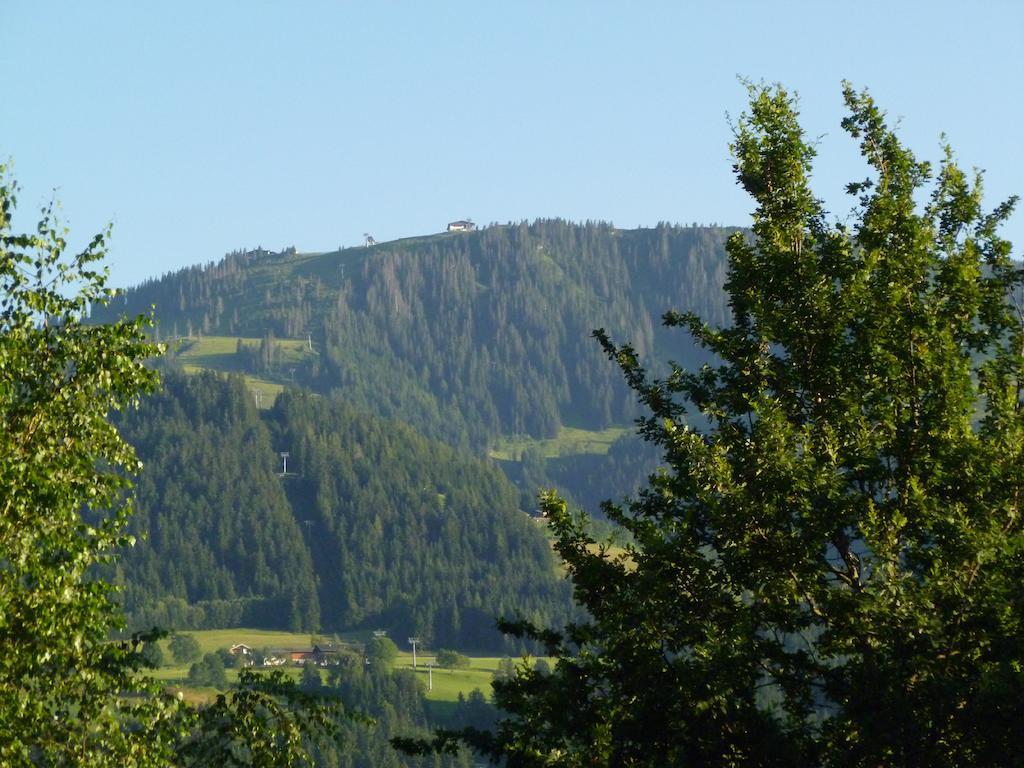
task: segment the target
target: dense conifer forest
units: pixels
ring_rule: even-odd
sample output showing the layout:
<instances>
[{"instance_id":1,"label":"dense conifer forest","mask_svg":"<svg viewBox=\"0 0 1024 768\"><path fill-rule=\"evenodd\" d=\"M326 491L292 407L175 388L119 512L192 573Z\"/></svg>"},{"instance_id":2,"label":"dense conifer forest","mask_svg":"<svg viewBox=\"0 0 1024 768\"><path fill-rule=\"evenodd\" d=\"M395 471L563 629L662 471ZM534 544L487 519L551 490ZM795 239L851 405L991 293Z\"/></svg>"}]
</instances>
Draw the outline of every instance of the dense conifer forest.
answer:
<instances>
[{"instance_id":1,"label":"dense conifer forest","mask_svg":"<svg viewBox=\"0 0 1024 768\"><path fill-rule=\"evenodd\" d=\"M3 19L7 103L0 162L0 768L1007 768L1024 765L1018 734L1024 702L1024 254L1014 89L1024 2L912 8L772 3L631 6L607 3L258 3L186 3L7 3Z\"/></svg>"},{"instance_id":2,"label":"dense conifer forest","mask_svg":"<svg viewBox=\"0 0 1024 768\"><path fill-rule=\"evenodd\" d=\"M362 414L337 401L298 392L284 393L272 410L258 412L240 377L226 380L211 373L188 376L165 375L163 391L118 423L124 437L136 446L145 467L136 485L137 511L131 526L141 541L120 560L118 577L125 585L125 605L135 625L192 628L247 625L302 630L378 627L421 636L425 641L468 648L501 648L502 638L494 629L494 616L521 613L543 621L568 615L568 586L560 580L541 525L518 508L518 493L497 468L423 437L406 425ZM282 475L280 451L289 451L288 475Z\"/></svg>"},{"instance_id":3,"label":"dense conifer forest","mask_svg":"<svg viewBox=\"0 0 1024 768\"><path fill-rule=\"evenodd\" d=\"M542 525L531 519L538 488L556 486L586 510L597 510L603 498L619 499L641 485L660 457L633 434L634 399L590 335L598 326L633 345L641 358L656 359L664 341L660 317L667 307L697 311L713 323L724 321L727 311L722 291L726 229L661 225L653 229L619 230L607 224L542 220L315 254L250 249L149 281L92 314L94 322L154 310L156 336L168 344L164 390L118 424L144 461L133 528L141 543L116 566L127 611L136 626L196 628L244 625L305 630L382 626L460 648L500 648L493 617L520 613L543 625L569 615L568 588L556 571ZM554 437L566 426L585 429L625 428L607 451L544 455L529 442ZM187 357L181 352L205 336L219 336L232 349L217 362ZM253 397L256 380L285 389L273 405ZM485 451L504 438L521 447L499 460L486 460ZM703 360L697 350L674 348L677 361L692 368ZM205 365L240 376L181 376ZM289 452L288 474L282 477L282 451Z\"/></svg>"},{"instance_id":4,"label":"dense conifer forest","mask_svg":"<svg viewBox=\"0 0 1024 768\"><path fill-rule=\"evenodd\" d=\"M340 398L371 413L408 422L427 435L457 447L482 451L499 435L554 436L561 425L590 428L629 424L637 413L634 398L589 335L597 327L633 344L641 356L655 359L665 340L659 317L669 308L695 311L714 325L725 321L723 242L732 228L660 226L651 229L619 230L602 223L573 224L558 219L525 224L493 225L474 232L431 236L317 254L242 249L219 261L171 273L128 291L122 299L93 313L97 321L154 310L163 340L202 334L261 339L259 346L239 346L239 369ZM281 339L297 339L309 345L309 354L289 358L282 354ZM703 360L696 348L670 351L690 368Z\"/></svg>"},{"instance_id":5,"label":"dense conifer forest","mask_svg":"<svg viewBox=\"0 0 1024 768\"><path fill-rule=\"evenodd\" d=\"M425 707L423 687L411 670L394 670L374 665L365 665L357 658L348 663L322 671L308 666L303 673L303 688L310 693L341 700L349 710L374 719L372 726L353 720L341 723L342 746L327 744L317 745L314 751L317 766L324 768L401 768L408 765L417 768L467 768L475 764L469 751L465 749L454 755L407 756L395 750L389 742L390 738L417 733L428 734L427 727L442 724L446 726L487 725L494 720L496 711L478 692L454 707L451 715L442 723Z\"/></svg>"}]
</instances>

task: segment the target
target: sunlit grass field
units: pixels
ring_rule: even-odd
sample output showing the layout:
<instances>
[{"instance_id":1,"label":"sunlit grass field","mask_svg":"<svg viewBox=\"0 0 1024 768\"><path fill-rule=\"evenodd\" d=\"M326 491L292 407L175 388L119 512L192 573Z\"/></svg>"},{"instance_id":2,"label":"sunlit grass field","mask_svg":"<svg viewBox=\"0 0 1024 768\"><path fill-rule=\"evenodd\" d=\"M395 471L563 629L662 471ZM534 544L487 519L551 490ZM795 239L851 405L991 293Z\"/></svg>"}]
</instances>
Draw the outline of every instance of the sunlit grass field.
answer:
<instances>
[{"instance_id":1,"label":"sunlit grass field","mask_svg":"<svg viewBox=\"0 0 1024 768\"><path fill-rule=\"evenodd\" d=\"M632 428L625 427L611 427L598 431L562 426L557 437L545 439L538 439L522 436L500 438L488 453L492 459L507 461L517 461L523 452L531 448L536 449L544 459L581 454L606 454L612 443Z\"/></svg>"},{"instance_id":2,"label":"sunlit grass field","mask_svg":"<svg viewBox=\"0 0 1024 768\"><path fill-rule=\"evenodd\" d=\"M470 657L470 667L465 669L442 669L435 666L430 673L427 665L434 661L434 649L424 649L417 652L416 674L423 684L428 701L456 702L460 693L464 696L479 688L488 697L493 676L502 657ZM240 643L256 648L309 648L312 644L331 641L335 636L240 628L234 629L182 631L195 638L202 654L208 653ZM160 641L167 664L149 672L151 676L181 689L186 697L201 702L210 700L217 692L207 687L190 688L185 685L191 664L174 664L167 646L169 637ZM338 638L343 642L362 643L372 634L368 631L352 633L344 633ZM400 652L395 663L395 669L413 669L412 652ZM301 667L293 665L278 667L297 678L301 673ZM238 669L227 669L226 676L229 684L237 681ZM512 659L518 664L520 659Z\"/></svg>"},{"instance_id":3,"label":"sunlit grass field","mask_svg":"<svg viewBox=\"0 0 1024 768\"><path fill-rule=\"evenodd\" d=\"M199 646L200 654L210 653L222 648L228 649L234 645L242 643L254 648L309 648L313 643L322 641L327 638L307 633L294 633L279 631L240 628L234 629L200 630L181 632L195 638ZM168 648L169 638L165 638L160 642L167 664L149 672L155 679L172 683L183 683L187 678L191 662L182 665L174 664L172 656ZM228 683L237 682L238 673L237 669L226 669ZM201 693L204 689L194 689Z\"/></svg>"},{"instance_id":4,"label":"sunlit grass field","mask_svg":"<svg viewBox=\"0 0 1024 768\"><path fill-rule=\"evenodd\" d=\"M217 336L204 336L184 339L179 342L178 355L181 360L190 362L201 367L226 371L237 370L236 352L239 340L244 346L258 349L262 340L254 337ZM285 363L302 361L309 354L307 339L276 339L275 343L280 351L281 361Z\"/></svg>"},{"instance_id":5,"label":"sunlit grass field","mask_svg":"<svg viewBox=\"0 0 1024 768\"><path fill-rule=\"evenodd\" d=\"M245 644L252 648L309 648L312 644L331 641L331 636L316 634L242 628L186 631L180 633L190 635L196 639L201 653L212 652L220 648L228 648L237 644ZM169 639L165 638L162 642L165 651ZM350 639L347 635L343 640Z\"/></svg>"},{"instance_id":6,"label":"sunlit grass field","mask_svg":"<svg viewBox=\"0 0 1024 768\"><path fill-rule=\"evenodd\" d=\"M433 659L433 654L418 654L416 674L427 689L426 698L431 701L455 702L460 693L466 696L475 689L480 689L486 696L490 696L491 682L501 657L471 657L469 669L442 669L435 666L431 673L425 664ZM396 664L396 668L412 668L412 654L401 654Z\"/></svg>"},{"instance_id":7,"label":"sunlit grass field","mask_svg":"<svg viewBox=\"0 0 1024 768\"><path fill-rule=\"evenodd\" d=\"M258 349L262 339L251 337L219 336L205 336L183 339L177 342L177 356L185 373L192 374L205 370L211 370L226 373L242 373L249 390L259 392L258 406L264 409L272 407L276 398L287 387L287 379L284 375L274 378L255 376L241 371L241 365L237 355L237 347L239 340L245 347ZM276 339L275 343L279 349L281 365L285 367L290 363L300 363L317 353L309 351L307 339Z\"/></svg>"}]
</instances>

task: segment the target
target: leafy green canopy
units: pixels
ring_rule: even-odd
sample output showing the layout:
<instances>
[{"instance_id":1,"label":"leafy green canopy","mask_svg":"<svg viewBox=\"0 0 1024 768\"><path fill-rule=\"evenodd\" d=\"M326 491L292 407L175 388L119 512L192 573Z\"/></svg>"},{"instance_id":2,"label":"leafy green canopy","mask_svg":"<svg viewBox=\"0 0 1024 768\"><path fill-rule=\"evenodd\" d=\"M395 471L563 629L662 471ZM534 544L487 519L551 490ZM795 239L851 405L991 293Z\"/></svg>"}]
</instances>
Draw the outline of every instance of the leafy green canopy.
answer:
<instances>
[{"instance_id":1,"label":"leafy green canopy","mask_svg":"<svg viewBox=\"0 0 1024 768\"><path fill-rule=\"evenodd\" d=\"M159 740L143 746L122 727L126 719L159 717L159 699L121 697L121 693L140 689L135 674L140 662L130 648L108 642L108 630L118 627L118 615L110 600L110 586L87 580L86 571L112 550L129 542L120 536L129 506L119 501L127 484L124 473L139 470L134 454L105 419L109 410L128 406L156 385L155 375L142 362L159 351L143 337L143 320L125 320L101 326L82 324L90 303L107 301L113 294L96 264L103 256L107 232L97 235L80 254L64 259L67 231L57 222L52 206L44 210L35 234L13 234L10 228L17 188L0 166L0 447L0 648L0 763L11 764L66 762L87 765L94 754L129 763L140 748L160 752Z\"/></svg>"},{"instance_id":2,"label":"leafy green canopy","mask_svg":"<svg viewBox=\"0 0 1024 768\"><path fill-rule=\"evenodd\" d=\"M664 451L667 468L627 507L606 509L636 540L621 557L601 552L553 495L543 501L580 602L593 620L560 633L518 627L546 640L559 661L548 678L523 669L518 680L495 687L498 701L508 714L494 734L462 734L484 751L508 756L508 766L657 765L995 765L1015 762L1019 705L1024 689L1024 564L1020 507L1024 480L1022 273L997 231L1016 201L983 211L980 173L968 177L955 163L949 148L935 169L905 149L869 96L846 86L844 128L858 143L871 175L847 188L858 201L851 225L832 223L808 184L815 150L799 126L795 100L780 87L750 87L750 111L738 121L733 147L737 180L756 201L752 237L736 234L728 242L731 327L714 329L692 315L666 314L666 325L686 328L719 362L694 373L676 367L664 381L646 376L633 349L597 336L648 409L641 433ZM704 434L685 427L684 407L698 410L711 426Z\"/></svg>"},{"instance_id":3,"label":"leafy green canopy","mask_svg":"<svg viewBox=\"0 0 1024 768\"><path fill-rule=\"evenodd\" d=\"M103 258L108 231L96 236L80 254L66 256L67 231L57 222L52 205L45 210L34 234L14 234L10 228L18 191L5 166L0 165L0 447L0 720L0 765L148 766L172 765L183 755L191 765L293 765L308 755L303 733L332 734L339 708L306 701L291 680L243 673L239 687L200 712L165 694L140 671L146 662L139 643L110 642L110 632L123 627L123 619L112 599L112 586L91 576L95 565L112 561L114 550L132 542L123 532L130 509L127 475L141 470L134 452L107 420L109 412L131 406L157 385L156 375L144 362L161 350L145 338L146 317L93 325L83 323L90 304L106 302L114 295L98 262Z\"/></svg>"},{"instance_id":4,"label":"leafy green canopy","mask_svg":"<svg viewBox=\"0 0 1024 768\"><path fill-rule=\"evenodd\" d=\"M382 665L387 668L393 667L398 655L398 649L394 641L387 637L379 637L375 636L366 643L365 653L367 661Z\"/></svg>"}]
</instances>

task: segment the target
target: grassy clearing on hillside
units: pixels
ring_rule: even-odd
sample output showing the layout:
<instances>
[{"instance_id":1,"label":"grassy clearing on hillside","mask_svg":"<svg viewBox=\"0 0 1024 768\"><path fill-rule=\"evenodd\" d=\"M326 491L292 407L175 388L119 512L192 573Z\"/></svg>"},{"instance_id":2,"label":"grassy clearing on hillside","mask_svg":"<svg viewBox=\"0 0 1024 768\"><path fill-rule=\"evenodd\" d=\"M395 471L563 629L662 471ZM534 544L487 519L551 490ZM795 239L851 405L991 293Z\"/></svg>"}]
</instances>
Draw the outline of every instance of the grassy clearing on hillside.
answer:
<instances>
[{"instance_id":1,"label":"grassy clearing on hillside","mask_svg":"<svg viewBox=\"0 0 1024 768\"><path fill-rule=\"evenodd\" d=\"M290 278L320 279L326 285L335 287L357 275L365 259L373 257L380 246L367 247L353 246L341 250L316 254L300 254L289 262Z\"/></svg>"},{"instance_id":2,"label":"grassy clearing on hillside","mask_svg":"<svg viewBox=\"0 0 1024 768\"><path fill-rule=\"evenodd\" d=\"M343 247L339 250L313 253L300 253L291 257L277 269L286 270L289 278L318 279L331 286L337 286L359 274L357 270L361 270L364 262L371 259L380 258L382 254L399 253L431 241L445 233L414 236L391 241L379 242L372 246L356 245Z\"/></svg>"},{"instance_id":3,"label":"grassy clearing on hillside","mask_svg":"<svg viewBox=\"0 0 1024 768\"><path fill-rule=\"evenodd\" d=\"M219 649L228 649L235 644L245 644L255 649L271 648L292 649L309 649L313 644L333 641L334 637L317 634L243 628L208 630L182 630L181 634L191 635L197 641L201 654L211 653ZM191 663L176 665L168 647L169 637L159 641L167 664L149 672L153 678L180 687L189 695L196 695L200 701L206 701L213 689L204 688L196 689L185 687ZM232 685L238 681L238 669L226 669L227 682ZM301 673L301 667L289 665L280 668L297 678ZM346 635L341 641L356 641L352 636Z\"/></svg>"},{"instance_id":4,"label":"grassy clearing on hillside","mask_svg":"<svg viewBox=\"0 0 1024 768\"><path fill-rule=\"evenodd\" d=\"M262 411L272 407L278 395L284 391L285 386L279 383L247 374L242 374L247 389L254 394L259 392L258 406ZM190 375L199 373L208 370L216 370L197 365L186 364L182 366L183 372Z\"/></svg>"},{"instance_id":5,"label":"grassy clearing on hillside","mask_svg":"<svg viewBox=\"0 0 1024 768\"><path fill-rule=\"evenodd\" d=\"M202 654L208 653L240 643L256 648L309 648L312 644L333 640L335 636L242 628L230 629L182 631L195 638ZM460 693L466 696L475 689L479 689L488 697L494 673L498 668L501 657L470 657L470 668L446 670L435 666L432 673L433 687L425 693L429 702L456 702ZM201 702L210 700L216 693L212 688L190 688L185 685L191 664L174 664L167 645L169 638L165 638L161 643L168 664L150 672L151 676L182 690L186 696ZM416 674L426 690L431 676L426 665L435 659L433 648L418 652ZM344 634L339 638L342 642L361 643L373 635L369 630ZM395 663L395 669L412 669L412 653L400 652ZM298 678L301 674L301 666L287 665L279 668ZM226 674L229 685L238 681L238 669L227 669Z\"/></svg>"},{"instance_id":6,"label":"grassy clearing on hillside","mask_svg":"<svg viewBox=\"0 0 1024 768\"><path fill-rule=\"evenodd\" d=\"M191 663L183 665L162 666L153 670L149 670L149 675L154 679L176 685L188 690L216 690L208 687L196 688L191 688L186 686L189 670ZM226 678L230 686L238 682L238 669L230 668L225 670Z\"/></svg>"},{"instance_id":7,"label":"grassy clearing on hillside","mask_svg":"<svg viewBox=\"0 0 1024 768\"><path fill-rule=\"evenodd\" d=\"M497 460L512 461L519 460L523 452L532 448L537 450L543 458L548 458L584 454L607 454L612 443L632 428L625 427L611 427L598 431L562 426L557 437L546 439L537 439L525 436L505 437L500 438L489 452L490 457Z\"/></svg>"},{"instance_id":8,"label":"grassy clearing on hillside","mask_svg":"<svg viewBox=\"0 0 1024 768\"><path fill-rule=\"evenodd\" d=\"M436 702L456 702L460 693L465 697L476 688L480 690L489 698L494 674L498 668L501 657L471 657L469 669L442 669L435 666L430 674L425 662L433 660L433 654L418 654L418 663L416 674L426 689L432 675L433 688L426 692L426 700ZM396 669L401 668L411 669L411 654L401 654L396 664ZM518 665L522 660L514 657L513 661ZM554 664L554 659L549 659L549 664Z\"/></svg>"},{"instance_id":9,"label":"grassy clearing on hillside","mask_svg":"<svg viewBox=\"0 0 1024 768\"><path fill-rule=\"evenodd\" d=\"M606 558L610 560L626 559L626 569L630 571L634 570L636 566L634 561L628 557L624 547L617 545L605 545L605 552ZM564 576L569 572L566 563L555 554L556 563L555 567L557 572L560 576ZM598 544L589 544L586 549L593 554L597 554L600 550L602 545Z\"/></svg>"},{"instance_id":10,"label":"grassy clearing on hillside","mask_svg":"<svg viewBox=\"0 0 1024 768\"><path fill-rule=\"evenodd\" d=\"M204 336L185 339L179 342L178 357L182 362L221 371L235 371L239 368L236 355L239 340L246 347L258 349L262 339L251 337L217 336ZM274 343L278 349L282 363L300 362L315 353L309 351L307 339L276 339Z\"/></svg>"},{"instance_id":11,"label":"grassy clearing on hillside","mask_svg":"<svg viewBox=\"0 0 1024 768\"><path fill-rule=\"evenodd\" d=\"M473 689L479 689L489 697L493 673L497 666L498 658L473 658L470 669L450 670L434 667L432 674L433 690L427 690L430 677L425 660L420 660L415 671L426 692L426 698L431 701L456 702L460 692L466 697ZM209 688L194 689L186 685L191 663L182 665L174 664L149 671L154 679L198 694L203 701L215 689ZM278 668L297 679L301 676L302 666L286 665ZM411 656L398 659L394 669L412 670ZM235 669L226 669L226 678L230 686L237 682L239 671Z\"/></svg>"},{"instance_id":12,"label":"grassy clearing on hillside","mask_svg":"<svg viewBox=\"0 0 1024 768\"><path fill-rule=\"evenodd\" d=\"M175 686L172 691L179 692L184 700L192 706L200 706L213 703L220 692L214 688L206 686L194 688L179 687Z\"/></svg>"},{"instance_id":13,"label":"grassy clearing on hillside","mask_svg":"<svg viewBox=\"0 0 1024 768\"><path fill-rule=\"evenodd\" d=\"M254 648L278 648L297 649L310 648L313 643L331 641L333 637L316 634L242 628L198 630L183 630L180 634L187 634L195 638L202 653L212 652L222 648L228 648L237 644L244 644ZM162 644L166 652L168 639L163 639ZM347 634L342 640L349 640Z\"/></svg>"},{"instance_id":14,"label":"grassy clearing on hillside","mask_svg":"<svg viewBox=\"0 0 1024 768\"><path fill-rule=\"evenodd\" d=\"M211 370L224 373L241 373L241 365L237 355L237 346L239 341L248 348L258 349L262 339L251 337L217 336L185 338L177 342L177 356L185 373L194 374L204 370ZM271 378L242 373L249 391L259 392L258 404L262 410L272 407L277 396L285 389L287 379L283 376ZM275 343L279 350L281 366L301 362L316 354L308 350L308 341L303 339L276 339Z\"/></svg>"},{"instance_id":15,"label":"grassy clearing on hillside","mask_svg":"<svg viewBox=\"0 0 1024 768\"><path fill-rule=\"evenodd\" d=\"M456 702L460 693L466 698L475 689L481 690L485 696L490 696L493 675L492 671L481 668L474 668L458 670L451 670L434 668L432 673L433 685L432 689L426 692L427 701ZM427 669L420 667L417 671L417 675L426 688L429 678Z\"/></svg>"},{"instance_id":16,"label":"grassy clearing on hillside","mask_svg":"<svg viewBox=\"0 0 1024 768\"><path fill-rule=\"evenodd\" d=\"M627 561L627 567L631 570L635 567L635 563L630 560L627 556L627 550L621 544L607 544L596 543L588 545L587 550L595 555L600 551L602 546L604 546L606 556L610 559L615 559L626 557ZM564 576L567 572L566 564L555 552L555 571L560 576ZM546 520L545 522L544 533L554 551L554 539L550 531L546 526Z\"/></svg>"}]
</instances>

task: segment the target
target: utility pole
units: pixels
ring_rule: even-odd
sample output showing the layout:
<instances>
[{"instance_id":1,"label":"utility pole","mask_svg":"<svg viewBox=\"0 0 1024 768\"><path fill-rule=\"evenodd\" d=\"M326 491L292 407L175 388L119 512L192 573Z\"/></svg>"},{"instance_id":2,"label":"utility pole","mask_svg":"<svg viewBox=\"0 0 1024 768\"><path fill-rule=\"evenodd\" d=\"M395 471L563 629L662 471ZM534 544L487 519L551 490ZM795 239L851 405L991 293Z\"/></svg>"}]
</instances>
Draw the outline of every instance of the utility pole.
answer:
<instances>
[{"instance_id":1,"label":"utility pole","mask_svg":"<svg viewBox=\"0 0 1024 768\"><path fill-rule=\"evenodd\" d=\"M260 410L261 404L261 397L262 393L260 389L254 387L252 390L254 396L256 408Z\"/></svg>"},{"instance_id":2,"label":"utility pole","mask_svg":"<svg viewBox=\"0 0 1024 768\"><path fill-rule=\"evenodd\" d=\"M432 670L434 666L433 660L427 661L428 675L428 691L432 691Z\"/></svg>"},{"instance_id":3,"label":"utility pole","mask_svg":"<svg viewBox=\"0 0 1024 768\"><path fill-rule=\"evenodd\" d=\"M280 452L280 456L283 462L283 467L281 475L283 477L288 474L287 467L287 460L291 454L288 452Z\"/></svg>"},{"instance_id":4,"label":"utility pole","mask_svg":"<svg viewBox=\"0 0 1024 768\"><path fill-rule=\"evenodd\" d=\"M408 642L412 645L413 661L413 668L416 669L417 667L416 646L420 641L420 639L416 637L409 637Z\"/></svg>"}]
</instances>

